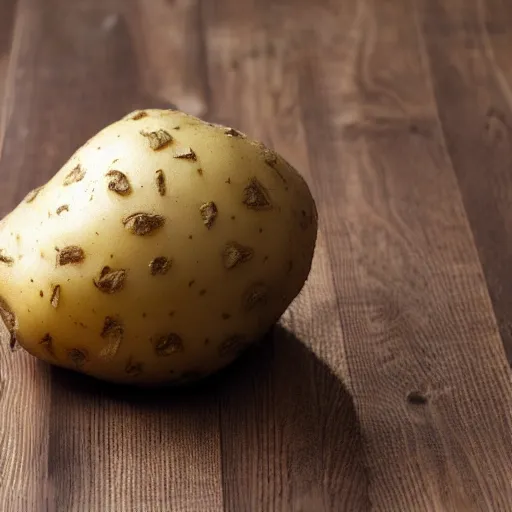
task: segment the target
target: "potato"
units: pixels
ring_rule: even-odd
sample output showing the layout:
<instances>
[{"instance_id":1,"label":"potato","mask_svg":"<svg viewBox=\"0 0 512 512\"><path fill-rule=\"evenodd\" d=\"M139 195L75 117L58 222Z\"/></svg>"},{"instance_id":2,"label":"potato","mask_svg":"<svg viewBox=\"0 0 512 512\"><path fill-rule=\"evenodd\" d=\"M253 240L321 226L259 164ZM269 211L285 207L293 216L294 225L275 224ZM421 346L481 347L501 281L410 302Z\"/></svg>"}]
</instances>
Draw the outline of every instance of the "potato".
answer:
<instances>
[{"instance_id":1,"label":"potato","mask_svg":"<svg viewBox=\"0 0 512 512\"><path fill-rule=\"evenodd\" d=\"M181 112L157 109L134 112L100 131L79 149L48 183L29 194L0 224L0 310L13 346L17 343L32 355L51 364L65 367L108 381L146 385L181 383L204 377L232 363L243 350L258 339L279 319L302 289L309 275L317 236L317 212L311 192L301 175L278 154L234 129L208 123Z\"/></svg>"}]
</instances>

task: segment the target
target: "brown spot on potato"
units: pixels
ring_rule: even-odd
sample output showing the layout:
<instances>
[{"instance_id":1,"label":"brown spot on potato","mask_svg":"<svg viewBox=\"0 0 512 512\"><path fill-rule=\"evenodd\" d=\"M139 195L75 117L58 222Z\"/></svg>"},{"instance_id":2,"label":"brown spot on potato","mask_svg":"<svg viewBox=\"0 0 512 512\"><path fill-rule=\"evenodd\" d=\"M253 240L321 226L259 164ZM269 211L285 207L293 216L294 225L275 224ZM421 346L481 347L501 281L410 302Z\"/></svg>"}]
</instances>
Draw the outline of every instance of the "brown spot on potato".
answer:
<instances>
[{"instance_id":1,"label":"brown spot on potato","mask_svg":"<svg viewBox=\"0 0 512 512\"><path fill-rule=\"evenodd\" d=\"M66 203L66 205L63 205L57 208L56 213L58 215L59 215L64 212L64 211L69 212L69 207Z\"/></svg>"},{"instance_id":2,"label":"brown spot on potato","mask_svg":"<svg viewBox=\"0 0 512 512\"><path fill-rule=\"evenodd\" d=\"M183 159L187 159L195 161L197 158L195 152L189 147L181 147L183 148L179 148L175 149L174 154L173 153L174 158Z\"/></svg>"},{"instance_id":3,"label":"brown spot on potato","mask_svg":"<svg viewBox=\"0 0 512 512\"><path fill-rule=\"evenodd\" d=\"M227 320L231 318L231 314L227 313L222 313L221 317L223 318L221 319Z\"/></svg>"},{"instance_id":4,"label":"brown spot on potato","mask_svg":"<svg viewBox=\"0 0 512 512\"><path fill-rule=\"evenodd\" d=\"M64 266L70 264L78 264L82 263L85 259L85 254L82 248L78 246L67 246L60 251L57 255L57 264L60 266Z\"/></svg>"},{"instance_id":5,"label":"brown spot on potato","mask_svg":"<svg viewBox=\"0 0 512 512\"><path fill-rule=\"evenodd\" d=\"M256 210L267 210L273 208L267 191L263 185L256 178L252 178L250 181L248 186L244 189L243 202L248 208Z\"/></svg>"},{"instance_id":6,"label":"brown spot on potato","mask_svg":"<svg viewBox=\"0 0 512 512\"><path fill-rule=\"evenodd\" d=\"M313 216L314 214L310 215L309 216L305 210L301 210L301 218L299 224L302 230L307 230L309 226L313 223Z\"/></svg>"},{"instance_id":7,"label":"brown spot on potato","mask_svg":"<svg viewBox=\"0 0 512 512\"><path fill-rule=\"evenodd\" d=\"M278 157L276 153L272 150L268 148L262 146L262 150L264 158L266 164L272 167L276 165L278 161Z\"/></svg>"},{"instance_id":8,"label":"brown spot on potato","mask_svg":"<svg viewBox=\"0 0 512 512\"><path fill-rule=\"evenodd\" d=\"M263 283L254 283L244 294L242 300L243 307L246 311L250 311L261 304L261 306L265 305L268 299L268 290L267 286Z\"/></svg>"},{"instance_id":9,"label":"brown spot on potato","mask_svg":"<svg viewBox=\"0 0 512 512\"><path fill-rule=\"evenodd\" d=\"M120 171L116 170L111 170L105 175L109 178L108 189L118 194L123 196L131 194L131 187L128 179L126 175Z\"/></svg>"},{"instance_id":10,"label":"brown spot on potato","mask_svg":"<svg viewBox=\"0 0 512 512\"><path fill-rule=\"evenodd\" d=\"M133 377L136 377L143 373L143 363L139 362L133 362L131 357L130 357L127 362L126 366L125 367L125 373Z\"/></svg>"},{"instance_id":11,"label":"brown spot on potato","mask_svg":"<svg viewBox=\"0 0 512 512\"><path fill-rule=\"evenodd\" d=\"M180 336L175 333L170 333L170 334L160 337L157 341L155 345L155 350L156 354L160 357L166 357L176 353L180 353L184 351L183 341Z\"/></svg>"},{"instance_id":12,"label":"brown spot on potato","mask_svg":"<svg viewBox=\"0 0 512 512\"><path fill-rule=\"evenodd\" d=\"M48 333L46 333L39 343L45 350L48 354L54 357L53 341L53 337Z\"/></svg>"},{"instance_id":13,"label":"brown spot on potato","mask_svg":"<svg viewBox=\"0 0 512 512\"><path fill-rule=\"evenodd\" d=\"M11 266L14 264L14 259L11 257L5 254L3 250L1 248L0 251L0 263L2 263L6 265Z\"/></svg>"},{"instance_id":14,"label":"brown spot on potato","mask_svg":"<svg viewBox=\"0 0 512 512\"><path fill-rule=\"evenodd\" d=\"M235 129L230 127L226 127L224 133L229 136L232 137L244 137L244 134L243 134Z\"/></svg>"},{"instance_id":15,"label":"brown spot on potato","mask_svg":"<svg viewBox=\"0 0 512 512\"><path fill-rule=\"evenodd\" d=\"M64 186L68 186L81 181L84 179L85 175L85 171L80 164L76 164L78 165L65 177L63 184Z\"/></svg>"},{"instance_id":16,"label":"brown spot on potato","mask_svg":"<svg viewBox=\"0 0 512 512\"><path fill-rule=\"evenodd\" d=\"M124 336L124 327L120 321L108 316L105 319L103 329L100 336L107 341L107 346L102 349L99 354L100 357L106 359L112 359L116 355L118 351Z\"/></svg>"},{"instance_id":17,"label":"brown spot on potato","mask_svg":"<svg viewBox=\"0 0 512 512\"><path fill-rule=\"evenodd\" d=\"M107 266L104 266L102 270L99 278L93 280L95 286L101 291L108 294L112 294L121 291L124 287L126 280L127 271L123 269L114 270Z\"/></svg>"},{"instance_id":18,"label":"brown spot on potato","mask_svg":"<svg viewBox=\"0 0 512 512\"><path fill-rule=\"evenodd\" d=\"M150 272L152 276L161 275L166 275L172 264L172 260L162 256L163 257L158 257L151 261L150 265Z\"/></svg>"},{"instance_id":19,"label":"brown spot on potato","mask_svg":"<svg viewBox=\"0 0 512 512\"><path fill-rule=\"evenodd\" d=\"M10 342L9 340L10 349L14 351L17 343L17 339L16 332L18 328L18 321L16 316L13 311L4 300L0 296L0 317L5 325L10 335Z\"/></svg>"},{"instance_id":20,"label":"brown spot on potato","mask_svg":"<svg viewBox=\"0 0 512 512\"><path fill-rule=\"evenodd\" d=\"M165 196L166 192L166 186L165 175L162 169L160 169L156 171L156 183L158 191L160 195L161 196Z\"/></svg>"},{"instance_id":21,"label":"brown spot on potato","mask_svg":"<svg viewBox=\"0 0 512 512\"><path fill-rule=\"evenodd\" d=\"M261 144L258 144L262 152L265 163L274 170L279 177L285 185L287 182L286 180L279 169L278 165L279 161L279 158L276 152L268 148Z\"/></svg>"},{"instance_id":22,"label":"brown spot on potato","mask_svg":"<svg viewBox=\"0 0 512 512\"><path fill-rule=\"evenodd\" d=\"M108 315L105 319L103 327L101 334L100 334L103 339L113 337L118 338L124 334L124 329L120 321L109 316Z\"/></svg>"},{"instance_id":23,"label":"brown spot on potato","mask_svg":"<svg viewBox=\"0 0 512 512\"><path fill-rule=\"evenodd\" d=\"M200 211L203 221L204 225L209 229L212 227L218 215L218 210L216 204L211 201L204 204L200 207Z\"/></svg>"},{"instance_id":24,"label":"brown spot on potato","mask_svg":"<svg viewBox=\"0 0 512 512\"><path fill-rule=\"evenodd\" d=\"M238 334L229 337L225 341L220 344L218 351L221 357L232 358L237 357L248 345L247 339L243 336Z\"/></svg>"},{"instance_id":25,"label":"brown spot on potato","mask_svg":"<svg viewBox=\"0 0 512 512\"><path fill-rule=\"evenodd\" d=\"M43 298L44 297L44 293L41 289L39 292L40 297Z\"/></svg>"},{"instance_id":26,"label":"brown spot on potato","mask_svg":"<svg viewBox=\"0 0 512 512\"><path fill-rule=\"evenodd\" d=\"M135 213L127 217L122 221L126 229L133 234L140 236L145 236L162 227L165 223L165 218L160 215L138 212L140 213Z\"/></svg>"},{"instance_id":27,"label":"brown spot on potato","mask_svg":"<svg viewBox=\"0 0 512 512\"><path fill-rule=\"evenodd\" d=\"M191 287L195 284L195 280L191 280L190 282L189 280L188 286Z\"/></svg>"},{"instance_id":28,"label":"brown spot on potato","mask_svg":"<svg viewBox=\"0 0 512 512\"><path fill-rule=\"evenodd\" d=\"M149 145L152 150L157 151L163 149L169 145L173 141L173 137L166 131L161 129L155 132L139 132L149 140Z\"/></svg>"},{"instance_id":29,"label":"brown spot on potato","mask_svg":"<svg viewBox=\"0 0 512 512\"><path fill-rule=\"evenodd\" d=\"M143 111L139 111L135 113L131 118L133 121L139 120L148 116L147 112Z\"/></svg>"},{"instance_id":30,"label":"brown spot on potato","mask_svg":"<svg viewBox=\"0 0 512 512\"><path fill-rule=\"evenodd\" d=\"M87 352L83 349L73 348L68 351L67 356L70 361L75 367L79 368L83 366L88 360L88 356Z\"/></svg>"},{"instance_id":31,"label":"brown spot on potato","mask_svg":"<svg viewBox=\"0 0 512 512\"><path fill-rule=\"evenodd\" d=\"M204 296L207 292L207 290L205 289L201 289L199 293L200 296Z\"/></svg>"},{"instance_id":32,"label":"brown spot on potato","mask_svg":"<svg viewBox=\"0 0 512 512\"><path fill-rule=\"evenodd\" d=\"M41 186L31 191L25 196L24 201L26 203L30 203L34 201L39 194L43 189L45 187Z\"/></svg>"},{"instance_id":33,"label":"brown spot on potato","mask_svg":"<svg viewBox=\"0 0 512 512\"><path fill-rule=\"evenodd\" d=\"M254 252L252 248L242 245L236 242L229 242L226 246L223 253L223 264L226 269L232 269L243 263L244 263L252 259Z\"/></svg>"}]
</instances>

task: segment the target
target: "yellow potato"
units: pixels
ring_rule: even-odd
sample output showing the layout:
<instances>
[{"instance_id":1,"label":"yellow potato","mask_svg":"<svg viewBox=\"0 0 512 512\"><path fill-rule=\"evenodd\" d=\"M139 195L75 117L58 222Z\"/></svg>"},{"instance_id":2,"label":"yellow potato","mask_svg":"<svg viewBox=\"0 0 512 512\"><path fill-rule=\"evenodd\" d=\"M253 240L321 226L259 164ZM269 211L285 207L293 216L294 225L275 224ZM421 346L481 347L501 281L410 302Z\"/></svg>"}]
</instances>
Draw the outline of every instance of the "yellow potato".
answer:
<instances>
[{"instance_id":1,"label":"yellow potato","mask_svg":"<svg viewBox=\"0 0 512 512\"><path fill-rule=\"evenodd\" d=\"M148 110L135 112L103 129L80 148L46 185L30 193L20 205L0 223L0 313L10 333L11 344L19 343L29 353L51 364L70 368L108 381L143 384L179 383L204 377L232 362L246 346L258 339L276 322L301 290L309 274L317 236L317 212L309 188L298 172L279 155L235 130L209 123L177 111Z\"/></svg>"}]
</instances>

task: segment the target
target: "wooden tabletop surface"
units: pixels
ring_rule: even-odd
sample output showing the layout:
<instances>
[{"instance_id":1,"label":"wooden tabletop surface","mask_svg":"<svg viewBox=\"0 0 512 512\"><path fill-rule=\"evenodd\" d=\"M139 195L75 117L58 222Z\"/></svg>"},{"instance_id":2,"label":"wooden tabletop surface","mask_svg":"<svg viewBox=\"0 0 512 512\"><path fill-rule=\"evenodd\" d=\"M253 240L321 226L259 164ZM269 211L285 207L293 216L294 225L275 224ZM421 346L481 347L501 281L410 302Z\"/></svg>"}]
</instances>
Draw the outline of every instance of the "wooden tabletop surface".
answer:
<instances>
[{"instance_id":1,"label":"wooden tabletop surface","mask_svg":"<svg viewBox=\"0 0 512 512\"><path fill-rule=\"evenodd\" d=\"M512 351L512 2L499 0L0 0L0 217L12 209L28 191L49 179L78 147L101 128L136 108L176 107L209 120L229 124L273 146L306 176L318 203L320 230L314 265L306 287L265 342L206 385L177 392L133 393L46 366L23 352L0 347L0 512L205 512L512 511L512 394L510 362Z\"/></svg>"}]
</instances>

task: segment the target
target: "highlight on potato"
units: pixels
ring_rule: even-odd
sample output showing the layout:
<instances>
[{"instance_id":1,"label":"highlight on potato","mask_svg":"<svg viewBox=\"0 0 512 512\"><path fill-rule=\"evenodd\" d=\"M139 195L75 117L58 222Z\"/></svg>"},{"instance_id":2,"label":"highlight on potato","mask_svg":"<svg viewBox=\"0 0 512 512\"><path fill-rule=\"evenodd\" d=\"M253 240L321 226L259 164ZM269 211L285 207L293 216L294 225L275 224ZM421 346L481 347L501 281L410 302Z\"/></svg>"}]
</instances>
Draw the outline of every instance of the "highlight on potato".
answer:
<instances>
[{"instance_id":1,"label":"highlight on potato","mask_svg":"<svg viewBox=\"0 0 512 512\"><path fill-rule=\"evenodd\" d=\"M277 321L301 291L310 272L317 236L318 222L316 206L309 187L298 171L276 152L232 128L212 124L179 111L150 109L134 112L103 129L77 150L48 183L31 192L0 224L0 315L8 332L11 347L18 345L40 360L109 381L145 385L178 384L204 378L234 361L245 348L259 339Z\"/></svg>"}]
</instances>

